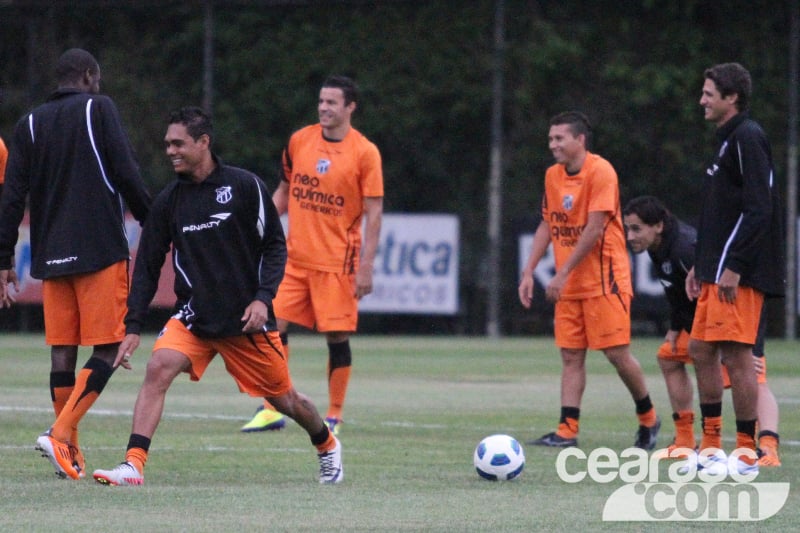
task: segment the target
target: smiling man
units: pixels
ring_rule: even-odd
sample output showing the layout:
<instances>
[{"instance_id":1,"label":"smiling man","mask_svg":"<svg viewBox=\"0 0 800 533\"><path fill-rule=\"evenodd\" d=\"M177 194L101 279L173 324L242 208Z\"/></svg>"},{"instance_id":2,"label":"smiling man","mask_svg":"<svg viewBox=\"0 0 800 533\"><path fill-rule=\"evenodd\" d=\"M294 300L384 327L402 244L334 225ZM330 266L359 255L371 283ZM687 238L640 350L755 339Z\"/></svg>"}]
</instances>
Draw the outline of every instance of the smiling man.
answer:
<instances>
[{"instance_id":1,"label":"smiling man","mask_svg":"<svg viewBox=\"0 0 800 533\"><path fill-rule=\"evenodd\" d=\"M703 434L700 449L721 448L722 407L723 383L720 372L721 362L726 366L730 379L736 423L736 448L755 451L758 387L756 375L752 370L751 351L756 340L764 297L784 295L785 282L782 217L770 145L761 126L749 117L749 102L752 84L749 72L739 63L723 63L706 69L699 103L706 119L716 127L716 149L703 177L703 203L699 221L695 265L686 277L686 292L689 299L698 299L688 352L694 360L703 422ZM738 467L741 474L758 470L754 452L750 457L740 457Z\"/></svg>"},{"instance_id":2,"label":"smiling man","mask_svg":"<svg viewBox=\"0 0 800 533\"><path fill-rule=\"evenodd\" d=\"M591 129L587 116L577 112L566 112L555 116L550 120L549 147L556 162L546 171L544 196L541 209L541 221L534 235L532 249L519 285L519 298L524 308L531 308L534 287L533 272L551 243L553 247L557 272L545 289L546 298L555 304L554 330L562 361L561 390L561 413L557 430L528 443L556 447L577 446L581 402L586 383L586 358L588 349L601 350L614 367L634 400L639 425L633 445L646 450L654 449L660 423L650 398L641 367L630 351L630 305L633 293L620 204L617 175L610 162L587 150Z\"/></svg>"},{"instance_id":3,"label":"smiling man","mask_svg":"<svg viewBox=\"0 0 800 533\"><path fill-rule=\"evenodd\" d=\"M283 153L283 175L272 198L280 214L288 213L288 258L285 276L275 301L275 310L282 339L288 355L288 324L292 323L324 333L328 348L328 379L329 401L325 422L336 435L342 426L343 407L351 373L352 357L349 338L357 329L359 299L372 292L373 264L378 245L383 209L383 179L380 154L377 147L351 125L351 117L357 107L358 89L353 80L344 76L331 76L322 84L317 105L319 123L305 127L294 133ZM285 425L283 417L266 402L241 430L247 432L279 429Z\"/></svg>"},{"instance_id":4,"label":"smiling man","mask_svg":"<svg viewBox=\"0 0 800 533\"><path fill-rule=\"evenodd\" d=\"M134 409L132 428L124 461L112 470L96 470L93 475L97 482L109 485L141 485L152 438L162 416L166 392L178 374L187 373L193 381L199 381L213 358L219 353L240 390L256 397L269 398L274 406L305 429L318 452L320 483L331 484L342 481L341 445L323 421L310 399L294 390L271 304L284 273L286 246L280 219L261 179L246 170L226 165L211 152L213 129L209 117L199 108L189 107L172 113L165 138L166 151L177 176L157 197L141 237L125 321L126 335L120 346L113 366L131 369L130 358L140 342L140 333L148 307L157 289L161 269L168 251L172 249L176 299L175 311L157 338Z\"/></svg>"}]
</instances>

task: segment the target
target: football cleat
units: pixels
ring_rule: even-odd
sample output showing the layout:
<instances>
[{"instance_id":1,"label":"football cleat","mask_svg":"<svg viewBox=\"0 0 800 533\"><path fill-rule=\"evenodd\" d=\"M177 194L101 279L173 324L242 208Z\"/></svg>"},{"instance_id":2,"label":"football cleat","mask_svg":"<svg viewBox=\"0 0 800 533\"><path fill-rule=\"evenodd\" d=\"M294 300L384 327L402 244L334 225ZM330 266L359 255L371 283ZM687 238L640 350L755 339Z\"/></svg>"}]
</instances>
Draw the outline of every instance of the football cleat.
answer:
<instances>
[{"instance_id":1,"label":"football cleat","mask_svg":"<svg viewBox=\"0 0 800 533\"><path fill-rule=\"evenodd\" d=\"M68 445L72 458L72 462L73 466L78 473L80 478L85 478L85 459L79 447L72 445L70 442Z\"/></svg>"},{"instance_id":2,"label":"football cleat","mask_svg":"<svg viewBox=\"0 0 800 533\"><path fill-rule=\"evenodd\" d=\"M641 426L640 424L635 440L634 447L649 451L654 449L656 445L657 436L661 426L661 420L657 416L655 424L651 427Z\"/></svg>"},{"instance_id":3,"label":"football cleat","mask_svg":"<svg viewBox=\"0 0 800 533\"><path fill-rule=\"evenodd\" d=\"M241 432L255 432L281 430L286 424L286 417L282 414L272 409L265 409L262 404L257 410L253 418L241 428Z\"/></svg>"},{"instance_id":4,"label":"football cleat","mask_svg":"<svg viewBox=\"0 0 800 533\"><path fill-rule=\"evenodd\" d=\"M757 475L759 472L759 464L758 460L754 461L753 463L749 463L743 460L742 457L738 457L735 461L735 467L740 475L748 475L753 474ZM733 465L729 465L731 469L734 467Z\"/></svg>"},{"instance_id":5,"label":"football cleat","mask_svg":"<svg viewBox=\"0 0 800 533\"><path fill-rule=\"evenodd\" d=\"M332 450L322 453L318 453L318 457L320 466L319 480L320 484L335 484L340 483L343 479L342 450L340 441L334 437L336 442L335 446Z\"/></svg>"},{"instance_id":6,"label":"football cleat","mask_svg":"<svg viewBox=\"0 0 800 533\"><path fill-rule=\"evenodd\" d=\"M111 470L103 470L99 469L94 471L93 476L96 482L104 485L117 486L138 486L144 484L143 476L134 466L127 462L122 462Z\"/></svg>"},{"instance_id":7,"label":"football cleat","mask_svg":"<svg viewBox=\"0 0 800 533\"><path fill-rule=\"evenodd\" d=\"M324 421L330 432L334 434L334 435L338 435L342 424L343 423L342 419L333 417L327 417Z\"/></svg>"},{"instance_id":8,"label":"football cleat","mask_svg":"<svg viewBox=\"0 0 800 533\"><path fill-rule=\"evenodd\" d=\"M728 472L728 459L725 453L721 450L717 450L715 453L707 455L701 455L697 453L690 455L687 459L686 464L678 469L678 473L682 475L686 474L692 469L699 471L705 471L714 476L725 477Z\"/></svg>"},{"instance_id":9,"label":"football cleat","mask_svg":"<svg viewBox=\"0 0 800 533\"><path fill-rule=\"evenodd\" d=\"M557 447L565 448L568 447L578 447L577 438L566 438L562 437L555 432L551 432L542 436L538 439L527 441L527 444L540 446Z\"/></svg>"},{"instance_id":10,"label":"football cleat","mask_svg":"<svg viewBox=\"0 0 800 533\"><path fill-rule=\"evenodd\" d=\"M778 467L782 465L776 448L766 446L762 446L757 449L758 457L758 465L762 467Z\"/></svg>"},{"instance_id":11,"label":"football cleat","mask_svg":"<svg viewBox=\"0 0 800 533\"><path fill-rule=\"evenodd\" d=\"M35 449L48 459L56 470L56 475L61 478L79 479L80 475L73 464L73 457L68 444L53 439L50 435L50 429L37 438Z\"/></svg>"}]
</instances>

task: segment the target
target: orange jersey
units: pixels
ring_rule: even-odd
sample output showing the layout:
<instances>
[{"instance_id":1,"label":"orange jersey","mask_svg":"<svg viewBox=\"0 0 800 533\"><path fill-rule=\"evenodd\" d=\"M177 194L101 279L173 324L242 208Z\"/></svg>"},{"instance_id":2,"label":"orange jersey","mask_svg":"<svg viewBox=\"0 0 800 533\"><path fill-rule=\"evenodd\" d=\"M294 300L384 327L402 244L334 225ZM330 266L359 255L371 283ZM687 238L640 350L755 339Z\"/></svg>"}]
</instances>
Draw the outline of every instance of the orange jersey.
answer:
<instances>
[{"instance_id":1,"label":"orange jersey","mask_svg":"<svg viewBox=\"0 0 800 533\"><path fill-rule=\"evenodd\" d=\"M289 183L288 217L289 221L287 244L289 261L303 268L347 274L353 273L357 269L361 245L361 228L365 197L383 197L383 179L380 154L376 146L352 127L343 140L336 143L323 138L321 124L315 124L294 132L283 154L284 179Z\"/></svg>"},{"instance_id":2,"label":"orange jersey","mask_svg":"<svg viewBox=\"0 0 800 533\"><path fill-rule=\"evenodd\" d=\"M5 170L8 157L8 151L6 146L2 138L0 138L0 184L4 183Z\"/></svg>"},{"instance_id":3,"label":"orange jersey","mask_svg":"<svg viewBox=\"0 0 800 533\"><path fill-rule=\"evenodd\" d=\"M621 215L617 174L610 163L598 155L587 152L586 159L579 173L575 175L567 175L564 164L557 164L548 168L545 177L545 196L542 203L542 218L549 224L557 269L564 264L576 245L591 212L606 212L609 216L601 237L589 253L570 274L561 293L561 299L583 299L608 294L633 294L631 282L630 265Z\"/></svg>"}]
</instances>

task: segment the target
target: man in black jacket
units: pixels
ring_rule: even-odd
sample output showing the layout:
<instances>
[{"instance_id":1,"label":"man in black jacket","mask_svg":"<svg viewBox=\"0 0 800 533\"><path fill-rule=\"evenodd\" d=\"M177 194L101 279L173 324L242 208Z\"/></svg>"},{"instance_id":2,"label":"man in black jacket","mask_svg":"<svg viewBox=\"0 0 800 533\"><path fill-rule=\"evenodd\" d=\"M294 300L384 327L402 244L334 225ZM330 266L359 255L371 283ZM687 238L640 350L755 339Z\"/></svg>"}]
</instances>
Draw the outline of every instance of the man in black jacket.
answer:
<instances>
[{"instance_id":1,"label":"man in black jacket","mask_svg":"<svg viewBox=\"0 0 800 533\"><path fill-rule=\"evenodd\" d=\"M45 103L23 117L15 128L0 209L0 307L10 306L14 299L8 287L17 283L13 268L14 250L26 204L29 199L31 258L31 277L44 280L42 286L46 343L51 346L50 392L56 416L54 425L37 439L36 448L51 461L59 477L77 479L84 476L85 462L78 445L78 424L110 379L119 343L124 337L129 255L123 200L141 224L147 216L150 200L114 102L99 93L100 69L94 57L83 49L71 49L62 54L56 65L58 88ZM78 345L93 346L93 353L76 377Z\"/></svg>"},{"instance_id":2,"label":"man in black jacket","mask_svg":"<svg viewBox=\"0 0 800 533\"><path fill-rule=\"evenodd\" d=\"M317 450L320 467L319 482L325 484L339 483L343 477L340 443L325 424L310 399L294 390L273 310L272 302L284 273L287 254L285 238L278 214L262 180L248 171L223 164L211 151L213 130L209 117L199 108L184 108L172 114L165 139L167 153L178 176L157 196L141 237L125 322L127 334L121 344L114 365L130 369L129 358L139 344L141 327L149 304L155 294L165 256L171 247L177 300L175 311L156 341L135 406L125 461L110 470L96 470L93 475L97 482L110 485L141 485L152 437L161 418L167 389L179 374L186 373L197 382L218 352L241 391L256 397L267 398L277 410L298 422L307 432Z\"/></svg>"},{"instance_id":3,"label":"man in black jacket","mask_svg":"<svg viewBox=\"0 0 800 533\"><path fill-rule=\"evenodd\" d=\"M751 80L749 72L738 63L726 63L707 68L699 104L703 107L705 119L716 126L717 144L713 159L707 168L703 184L704 200L699 222L695 266L687 275L686 290L690 299L698 299L689 350L695 364L703 426L700 451L710 450L703 454L699 466L719 470L725 467L720 455L721 441L723 384L720 372L720 355L729 373L736 419L736 448L740 454L736 463L739 474L753 474L758 472L755 450L758 385L753 369L751 352L756 339L764 298L783 295L785 282L782 221L770 146L762 129L748 114Z\"/></svg>"}]
</instances>

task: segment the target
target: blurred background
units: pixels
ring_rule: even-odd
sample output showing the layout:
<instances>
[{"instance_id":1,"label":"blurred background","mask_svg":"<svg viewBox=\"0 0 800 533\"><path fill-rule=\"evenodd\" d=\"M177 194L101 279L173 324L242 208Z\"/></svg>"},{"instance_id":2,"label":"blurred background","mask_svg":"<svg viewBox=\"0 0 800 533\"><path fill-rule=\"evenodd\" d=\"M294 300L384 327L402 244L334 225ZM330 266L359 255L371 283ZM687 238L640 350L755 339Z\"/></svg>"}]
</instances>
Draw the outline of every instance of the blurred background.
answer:
<instances>
[{"instance_id":1,"label":"blurred background","mask_svg":"<svg viewBox=\"0 0 800 533\"><path fill-rule=\"evenodd\" d=\"M81 46L96 56L102 68L101 90L116 101L149 187L155 193L172 177L162 148L167 112L182 105L200 105L213 114L216 130L215 151L228 163L254 170L274 189L281 150L293 130L315 121L319 85L331 73L353 76L363 91L353 125L379 146L383 158L386 214L454 214L458 233L443 237L455 251L447 275L455 277L454 307L438 313L388 308L361 314L360 331L381 333L546 334L551 330L552 311L538 292L536 308L526 312L517 300L521 238L535 230L544 172L553 161L547 147L548 118L570 108L586 112L594 126L593 150L608 159L618 171L623 204L637 194L659 195L678 216L693 223L702 200L701 175L713 148L713 128L704 122L699 101L705 67L735 60L749 69L753 78L752 116L768 131L789 220L794 220L796 199L797 0L657 1L600 2L531 0L376 0L372 1L96 0L72 1L0 0L0 134L9 146L16 121L55 89L54 63L65 49ZM657 291L644 290L634 303L634 329L640 333L663 333L667 307ZM795 296L770 303L770 335L794 336ZM41 328L38 306L31 304L0 313L0 329L21 330ZM396 274L383 241L386 276ZM156 325L162 320L159 311L152 313Z\"/></svg>"}]
</instances>

